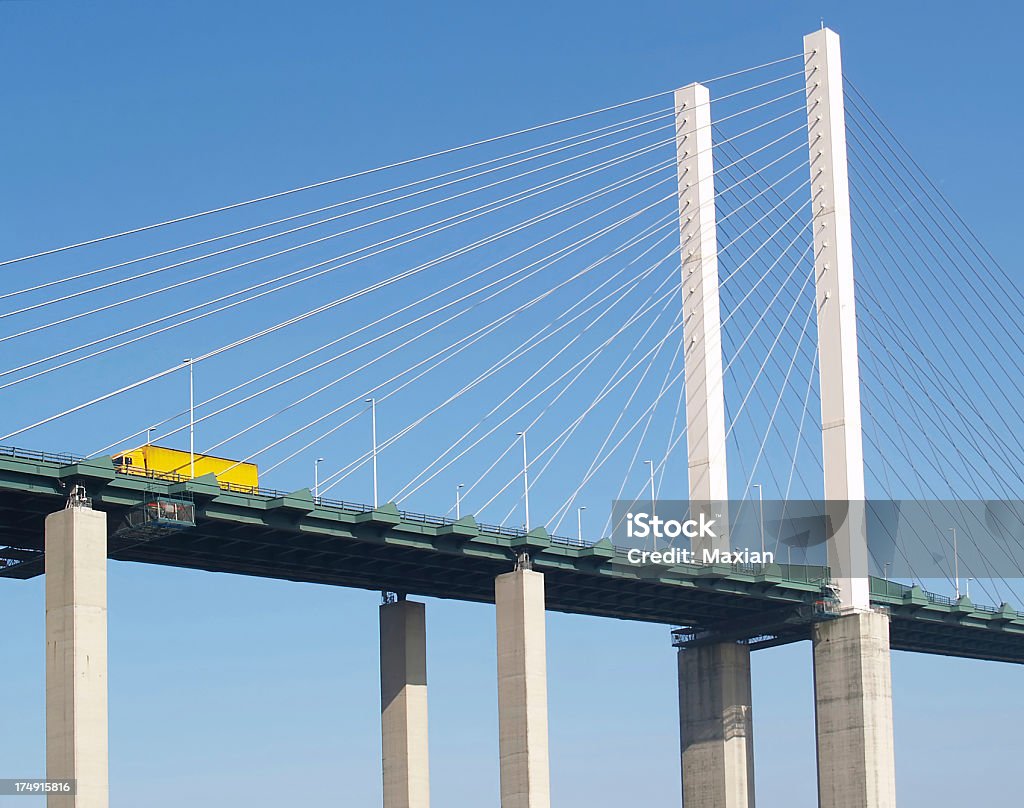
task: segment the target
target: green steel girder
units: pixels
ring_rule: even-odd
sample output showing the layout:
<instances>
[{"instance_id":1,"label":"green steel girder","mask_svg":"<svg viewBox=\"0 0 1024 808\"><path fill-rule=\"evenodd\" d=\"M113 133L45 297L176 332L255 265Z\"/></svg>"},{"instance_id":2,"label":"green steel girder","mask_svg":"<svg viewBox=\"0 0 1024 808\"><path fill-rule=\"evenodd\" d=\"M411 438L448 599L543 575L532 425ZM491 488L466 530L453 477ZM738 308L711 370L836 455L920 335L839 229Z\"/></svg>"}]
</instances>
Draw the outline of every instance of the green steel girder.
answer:
<instances>
[{"instance_id":1,"label":"green steel girder","mask_svg":"<svg viewBox=\"0 0 1024 808\"><path fill-rule=\"evenodd\" d=\"M822 597L822 580L800 580L773 564L758 572L732 566L651 568L632 565L607 541L585 547L551 538L542 528L526 534L478 525L470 515L455 522L402 512L391 503L377 508L315 502L308 489L292 492L240 493L220 489L211 476L176 483L118 474L109 458L64 463L35 457L0 456L0 542L23 554L42 551L45 515L62 507L70 484L84 485L96 508L107 512L112 531L127 510L153 494L189 493L196 505L196 527L143 543L110 542L111 559L220 572L493 603L493 577L510 569L518 552L529 552L534 567L545 572L548 607L552 610L695 627L713 631L720 626L757 648L808 637L808 626L789 626L777 638L761 636L774 615L800 611ZM1008 606L999 611L980 609L969 603L942 603L918 589L872 580L872 602L891 611L893 648L1024 663L1024 617ZM39 556L20 565L0 569L0 577L30 577L43 572Z\"/></svg>"}]
</instances>

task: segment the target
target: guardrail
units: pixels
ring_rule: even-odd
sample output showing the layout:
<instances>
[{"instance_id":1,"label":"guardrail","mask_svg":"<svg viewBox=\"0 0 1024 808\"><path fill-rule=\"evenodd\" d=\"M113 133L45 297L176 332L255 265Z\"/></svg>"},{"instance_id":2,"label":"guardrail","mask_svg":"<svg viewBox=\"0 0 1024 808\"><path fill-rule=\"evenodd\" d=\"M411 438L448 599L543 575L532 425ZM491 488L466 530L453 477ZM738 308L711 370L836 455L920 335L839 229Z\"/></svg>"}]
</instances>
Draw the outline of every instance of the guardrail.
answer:
<instances>
[{"instance_id":1,"label":"guardrail","mask_svg":"<svg viewBox=\"0 0 1024 808\"><path fill-rule=\"evenodd\" d=\"M69 453L53 453L0 446L0 455L67 465L88 459ZM785 564L781 567L783 580L824 585L829 580L826 568L791 567ZM217 481L221 489L230 492L271 499L281 498L293 493L274 489ZM117 468L118 472L128 476L142 477L164 482L187 482L191 477L174 472L161 472L145 469L133 469ZM448 517L409 511L399 510L399 516L405 521L420 524L441 527L453 524L455 520ZM375 509L370 505L315 496L314 500L317 505L337 508L350 513L366 513ZM528 534L526 529L478 522L477 528L481 533L509 538L520 538ZM552 544L583 549L596 543L579 538L553 535L549 537ZM752 575L760 574L763 570L762 566L747 564L730 564L729 568L735 572ZM625 555L630 548L612 545L616 553ZM711 568L726 565L707 565L696 563L688 566L696 568Z\"/></svg>"},{"instance_id":2,"label":"guardrail","mask_svg":"<svg viewBox=\"0 0 1024 808\"><path fill-rule=\"evenodd\" d=\"M57 453L24 449L10 446L0 446L0 456L7 456L38 461L59 463L65 465L69 465L84 461L86 458L69 453Z\"/></svg>"},{"instance_id":3,"label":"guardrail","mask_svg":"<svg viewBox=\"0 0 1024 808\"><path fill-rule=\"evenodd\" d=\"M902 600L915 586L872 576L870 580L871 595L878 597L890 597ZM929 603L950 608L956 607L958 603L957 598L925 590L921 587L920 591ZM972 603L970 608L975 611L991 614L999 614L1003 612L1004 608L983 604ZM1024 612L1012 610L1019 617L1024 617Z\"/></svg>"},{"instance_id":4,"label":"guardrail","mask_svg":"<svg viewBox=\"0 0 1024 808\"><path fill-rule=\"evenodd\" d=\"M63 465L85 462L89 458L66 452L49 452L10 446L0 446L0 456ZM830 579L827 567L800 565L777 565L783 580L824 586ZM912 586L881 578L871 577L871 595L902 599ZM285 497L293 493L256 486L247 486L218 481L220 488L226 491L273 499ZM118 472L128 476L142 477L164 482L187 482L189 477L180 473L118 468ZM434 526L448 526L456 521L449 517L399 510L399 515L403 521ZM375 510L371 505L321 497L314 497L315 504L335 508L351 513L367 513ZM477 528L482 533L510 538L519 538L527 535L528 530L478 522ZM549 537L552 544L578 548L592 547L596 543L580 538L553 535ZM930 603L952 608L958 604L954 597L920 590ZM763 566L750 564L732 564L726 566L738 573L756 575L764 571ZM1001 607L972 603L972 610L997 615L1005 610ZM6 568L21 562L0 558L0 568ZM630 548L612 545L617 554L626 554ZM709 565L694 563L685 566L711 568L727 565ZM1024 617L1024 612L1012 610L1019 617Z\"/></svg>"}]
</instances>

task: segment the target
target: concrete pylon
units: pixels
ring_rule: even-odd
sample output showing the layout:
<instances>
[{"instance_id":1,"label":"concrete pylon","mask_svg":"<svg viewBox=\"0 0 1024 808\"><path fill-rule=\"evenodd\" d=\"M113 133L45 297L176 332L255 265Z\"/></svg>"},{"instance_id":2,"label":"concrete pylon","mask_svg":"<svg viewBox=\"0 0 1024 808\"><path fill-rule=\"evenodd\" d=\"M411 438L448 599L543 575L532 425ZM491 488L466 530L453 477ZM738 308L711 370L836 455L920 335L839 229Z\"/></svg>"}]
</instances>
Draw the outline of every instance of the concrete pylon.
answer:
<instances>
[{"instance_id":1,"label":"concrete pylon","mask_svg":"<svg viewBox=\"0 0 1024 808\"><path fill-rule=\"evenodd\" d=\"M692 84L675 92L676 147L684 318L687 435L690 517L706 513L721 526L715 539L693 539L692 550L729 550L727 467L713 153L710 91L704 85ZM679 649L678 662L683 804L688 808L754 808L753 743L749 647L727 642L719 645Z\"/></svg>"},{"instance_id":2,"label":"concrete pylon","mask_svg":"<svg viewBox=\"0 0 1024 808\"><path fill-rule=\"evenodd\" d=\"M751 701L750 651L748 646L735 642L680 649L678 653L681 746L683 777L683 805L687 808L734 808L755 806L753 759L753 735Z\"/></svg>"},{"instance_id":3,"label":"concrete pylon","mask_svg":"<svg viewBox=\"0 0 1024 808\"><path fill-rule=\"evenodd\" d=\"M889 616L876 612L859 612L815 624L813 633L814 680L819 802L819 808L895 808L896 802L889 630Z\"/></svg>"},{"instance_id":4,"label":"concrete pylon","mask_svg":"<svg viewBox=\"0 0 1024 808\"><path fill-rule=\"evenodd\" d=\"M727 499L728 486L719 286L710 92L704 85L692 84L675 91L675 110L678 202L680 215L681 282L684 314L684 349L689 491L691 518L702 512L715 519L719 527L716 538L697 537L691 542L693 551L729 550Z\"/></svg>"},{"instance_id":5,"label":"concrete pylon","mask_svg":"<svg viewBox=\"0 0 1024 808\"><path fill-rule=\"evenodd\" d=\"M525 568L497 576L495 583L495 602L496 606L501 808L550 808L544 575Z\"/></svg>"},{"instance_id":6,"label":"concrete pylon","mask_svg":"<svg viewBox=\"0 0 1024 808\"><path fill-rule=\"evenodd\" d=\"M107 641L107 541L106 514L87 507L71 507L49 515L45 521L46 722L46 777L51 780L76 779L76 794L48 794L48 808L105 808L109 807Z\"/></svg>"},{"instance_id":7,"label":"concrete pylon","mask_svg":"<svg viewBox=\"0 0 1024 808\"><path fill-rule=\"evenodd\" d=\"M429 808L429 774L425 619L425 604L416 602L400 600L380 606L380 642L383 800L384 808Z\"/></svg>"},{"instance_id":8,"label":"concrete pylon","mask_svg":"<svg viewBox=\"0 0 1024 808\"><path fill-rule=\"evenodd\" d=\"M805 75L813 220L814 268L818 337L824 488L827 514L833 529L827 544L829 568L843 608L865 610L870 607L866 526L863 447L854 269L841 54L838 34L824 27L804 37Z\"/></svg>"}]
</instances>

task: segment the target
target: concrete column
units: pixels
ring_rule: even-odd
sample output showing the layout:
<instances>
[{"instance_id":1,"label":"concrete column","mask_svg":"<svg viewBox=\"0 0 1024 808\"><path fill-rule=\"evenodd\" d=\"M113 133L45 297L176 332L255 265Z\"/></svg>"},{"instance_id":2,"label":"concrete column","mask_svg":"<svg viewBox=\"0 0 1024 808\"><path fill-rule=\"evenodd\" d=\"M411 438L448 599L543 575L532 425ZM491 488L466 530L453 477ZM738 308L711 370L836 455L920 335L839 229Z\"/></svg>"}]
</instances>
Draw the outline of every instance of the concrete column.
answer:
<instances>
[{"instance_id":1,"label":"concrete column","mask_svg":"<svg viewBox=\"0 0 1024 808\"><path fill-rule=\"evenodd\" d=\"M749 647L735 642L679 649L678 656L683 805L687 808L752 808L755 804L754 787L750 657Z\"/></svg>"},{"instance_id":2,"label":"concrete column","mask_svg":"<svg viewBox=\"0 0 1024 808\"><path fill-rule=\"evenodd\" d=\"M429 778L425 622L425 606L421 603L402 600L380 606L380 639L383 799L384 808L429 808Z\"/></svg>"},{"instance_id":3,"label":"concrete column","mask_svg":"<svg viewBox=\"0 0 1024 808\"><path fill-rule=\"evenodd\" d=\"M870 604L868 577L866 523L863 504L865 494L855 289L842 71L839 36L825 27L804 37L805 73L813 218L814 262L818 336L824 483L824 494L833 531L828 538L828 561L842 606L866 611Z\"/></svg>"},{"instance_id":4,"label":"concrete column","mask_svg":"<svg viewBox=\"0 0 1024 808\"><path fill-rule=\"evenodd\" d=\"M816 624L813 633L814 678L819 800L819 808L895 808L895 772L888 616L877 612L859 612Z\"/></svg>"},{"instance_id":5,"label":"concrete column","mask_svg":"<svg viewBox=\"0 0 1024 808\"><path fill-rule=\"evenodd\" d=\"M688 472L691 517L706 511L719 525L716 538L697 537L691 542L693 551L729 549L727 500L728 496L721 330L710 93L702 84L692 84L675 91L678 202L679 206L684 330Z\"/></svg>"},{"instance_id":6,"label":"concrete column","mask_svg":"<svg viewBox=\"0 0 1024 808\"><path fill-rule=\"evenodd\" d=\"M675 91L675 110L684 323L688 473L691 517L707 512L719 525L717 538L695 538L691 544L694 551L730 549L725 411L723 381L711 107L710 91L703 85L693 84ZM678 655L683 799L686 808L753 808L754 798L750 665L749 648L731 642L716 646L681 649Z\"/></svg>"},{"instance_id":7,"label":"concrete column","mask_svg":"<svg viewBox=\"0 0 1024 808\"><path fill-rule=\"evenodd\" d=\"M77 795L48 795L48 808L106 808L109 804L108 759L107 613L106 569L107 565L106 514L86 507L74 507L48 515L45 524L46 722L46 778L77 780Z\"/></svg>"},{"instance_id":8,"label":"concrete column","mask_svg":"<svg viewBox=\"0 0 1024 808\"><path fill-rule=\"evenodd\" d=\"M530 570L521 569L496 577L495 588L497 642L501 808L550 808L545 620L545 595L543 574Z\"/></svg>"}]
</instances>

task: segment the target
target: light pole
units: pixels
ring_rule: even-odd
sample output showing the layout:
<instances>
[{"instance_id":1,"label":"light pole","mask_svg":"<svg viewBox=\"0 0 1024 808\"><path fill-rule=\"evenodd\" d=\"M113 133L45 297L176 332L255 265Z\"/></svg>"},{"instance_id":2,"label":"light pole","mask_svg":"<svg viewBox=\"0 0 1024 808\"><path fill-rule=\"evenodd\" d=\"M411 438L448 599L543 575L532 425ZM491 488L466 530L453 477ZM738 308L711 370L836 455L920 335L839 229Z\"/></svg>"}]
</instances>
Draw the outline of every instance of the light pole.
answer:
<instances>
[{"instance_id":1,"label":"light pole","mask_svg":"<svg viewBox=\"0 0 1024 808\"><path fill-rule=\"evenodd\" d=\"M974 578L968 577L966 580L966 596L969 601L970 597L969 588L970 583L973 579Z\"/></svg>"},{"instance_id":2,"label":"light pole","mask_svg":"<svg viewBox=\"0 0 1024 808\"><path fill-rule=\"evenodd\" d=\"M644 464L649 466L649 481L651 508L651 516L655 516L655 494L654 471L654 467L653 460L644 460ZM654 549L657 549L657 538L652 533L652 545Z\"/></svg>"},{"instance_id":3,"label":"light pole","mask_svg":"<svg viewBox=\"0 0 1024 808\"><path fill-rule=\"evenodd\" d=\"M464 484L460 483L461 484L457 484L456 491L456 495L455 510L456 520L461 519L461 489L464 488Z\"/></svg>"},{"instance_id":4,"label":"light pole","mask_svg":"<svg viewBox=\"0 0 1024 808\"><path fill-rule=\"evenodd\" d=\"M761 551L762 562L764 558L765 546L764 519L763 506L763 489L761 484L754 484L750 487L758 489L759 497L759 524Z\"/></svg>"},{"instance_id":5,"label":"light pole","mask_svg":"<svg viewBox=\"0 0 1024 808\"><path fill-rule=\"evenodd\" d=\"M954 573L955 591L956 599L960 598L959 575L957 536L956 527L950 528L952 536L954 559Z\"/></svg>"},{"instance_id":6,"label":"light pole","mask_svg":"<svg viewBox=\"0 0 1024 808\"><path fill-rule=\"evenodd\" d=\"M193 365L193 358L187 358L182 361L188 365L189 373L189 442L190 464L190 478L194 479L195 475L194 424L195 426L194 411L194 388Z\"/></svg>"},{"instance_id":7,"label":"light pole","mask_svg":"<svg viewBox=\"0 0 1024 808\"><path fill-rule=\"evenodd\" d=\"M314 496L314 502L319 503L319 476L318 469L320 463L324 462L325 458L321 457L316 457L314 464L314 488L313 492Z\"/></svg>"},{"instance_id":8,"label":"light pole","mask_svg":"<svg viewBox=\"0 0 1024 808\"><path fill-rule=\"evenodd\" d=\"M528 532L530 523L529 502L528 465L526 431L516 433L522 440L522 444L523 464L522 473L524 492L525 528Z\"/></svg>"},{"instance_id":9,"label":"light pole","mask_svg":"<svg viewBox=\"0 0 1024 808\"><path fill-rule=\"evenodd\" d=\"M373 491L373 504L374 508L378 508L378 486L377 463L377 441L376 418L376 407L375 398L370 397L364 401L370 404L371 416L372 463Z\"/></svg>"},{"instance_id":10,"label":"light pole","mask_svg":"<svg viewBox=\"0 0 1024 808\"><path fill-rule=\"evenodd\" d=\"M586 506L580 506L577 508L578 534L578 539L582 545L583 536L582 531L582 512L586 510Z\"/></svg>"}]
</instances>

